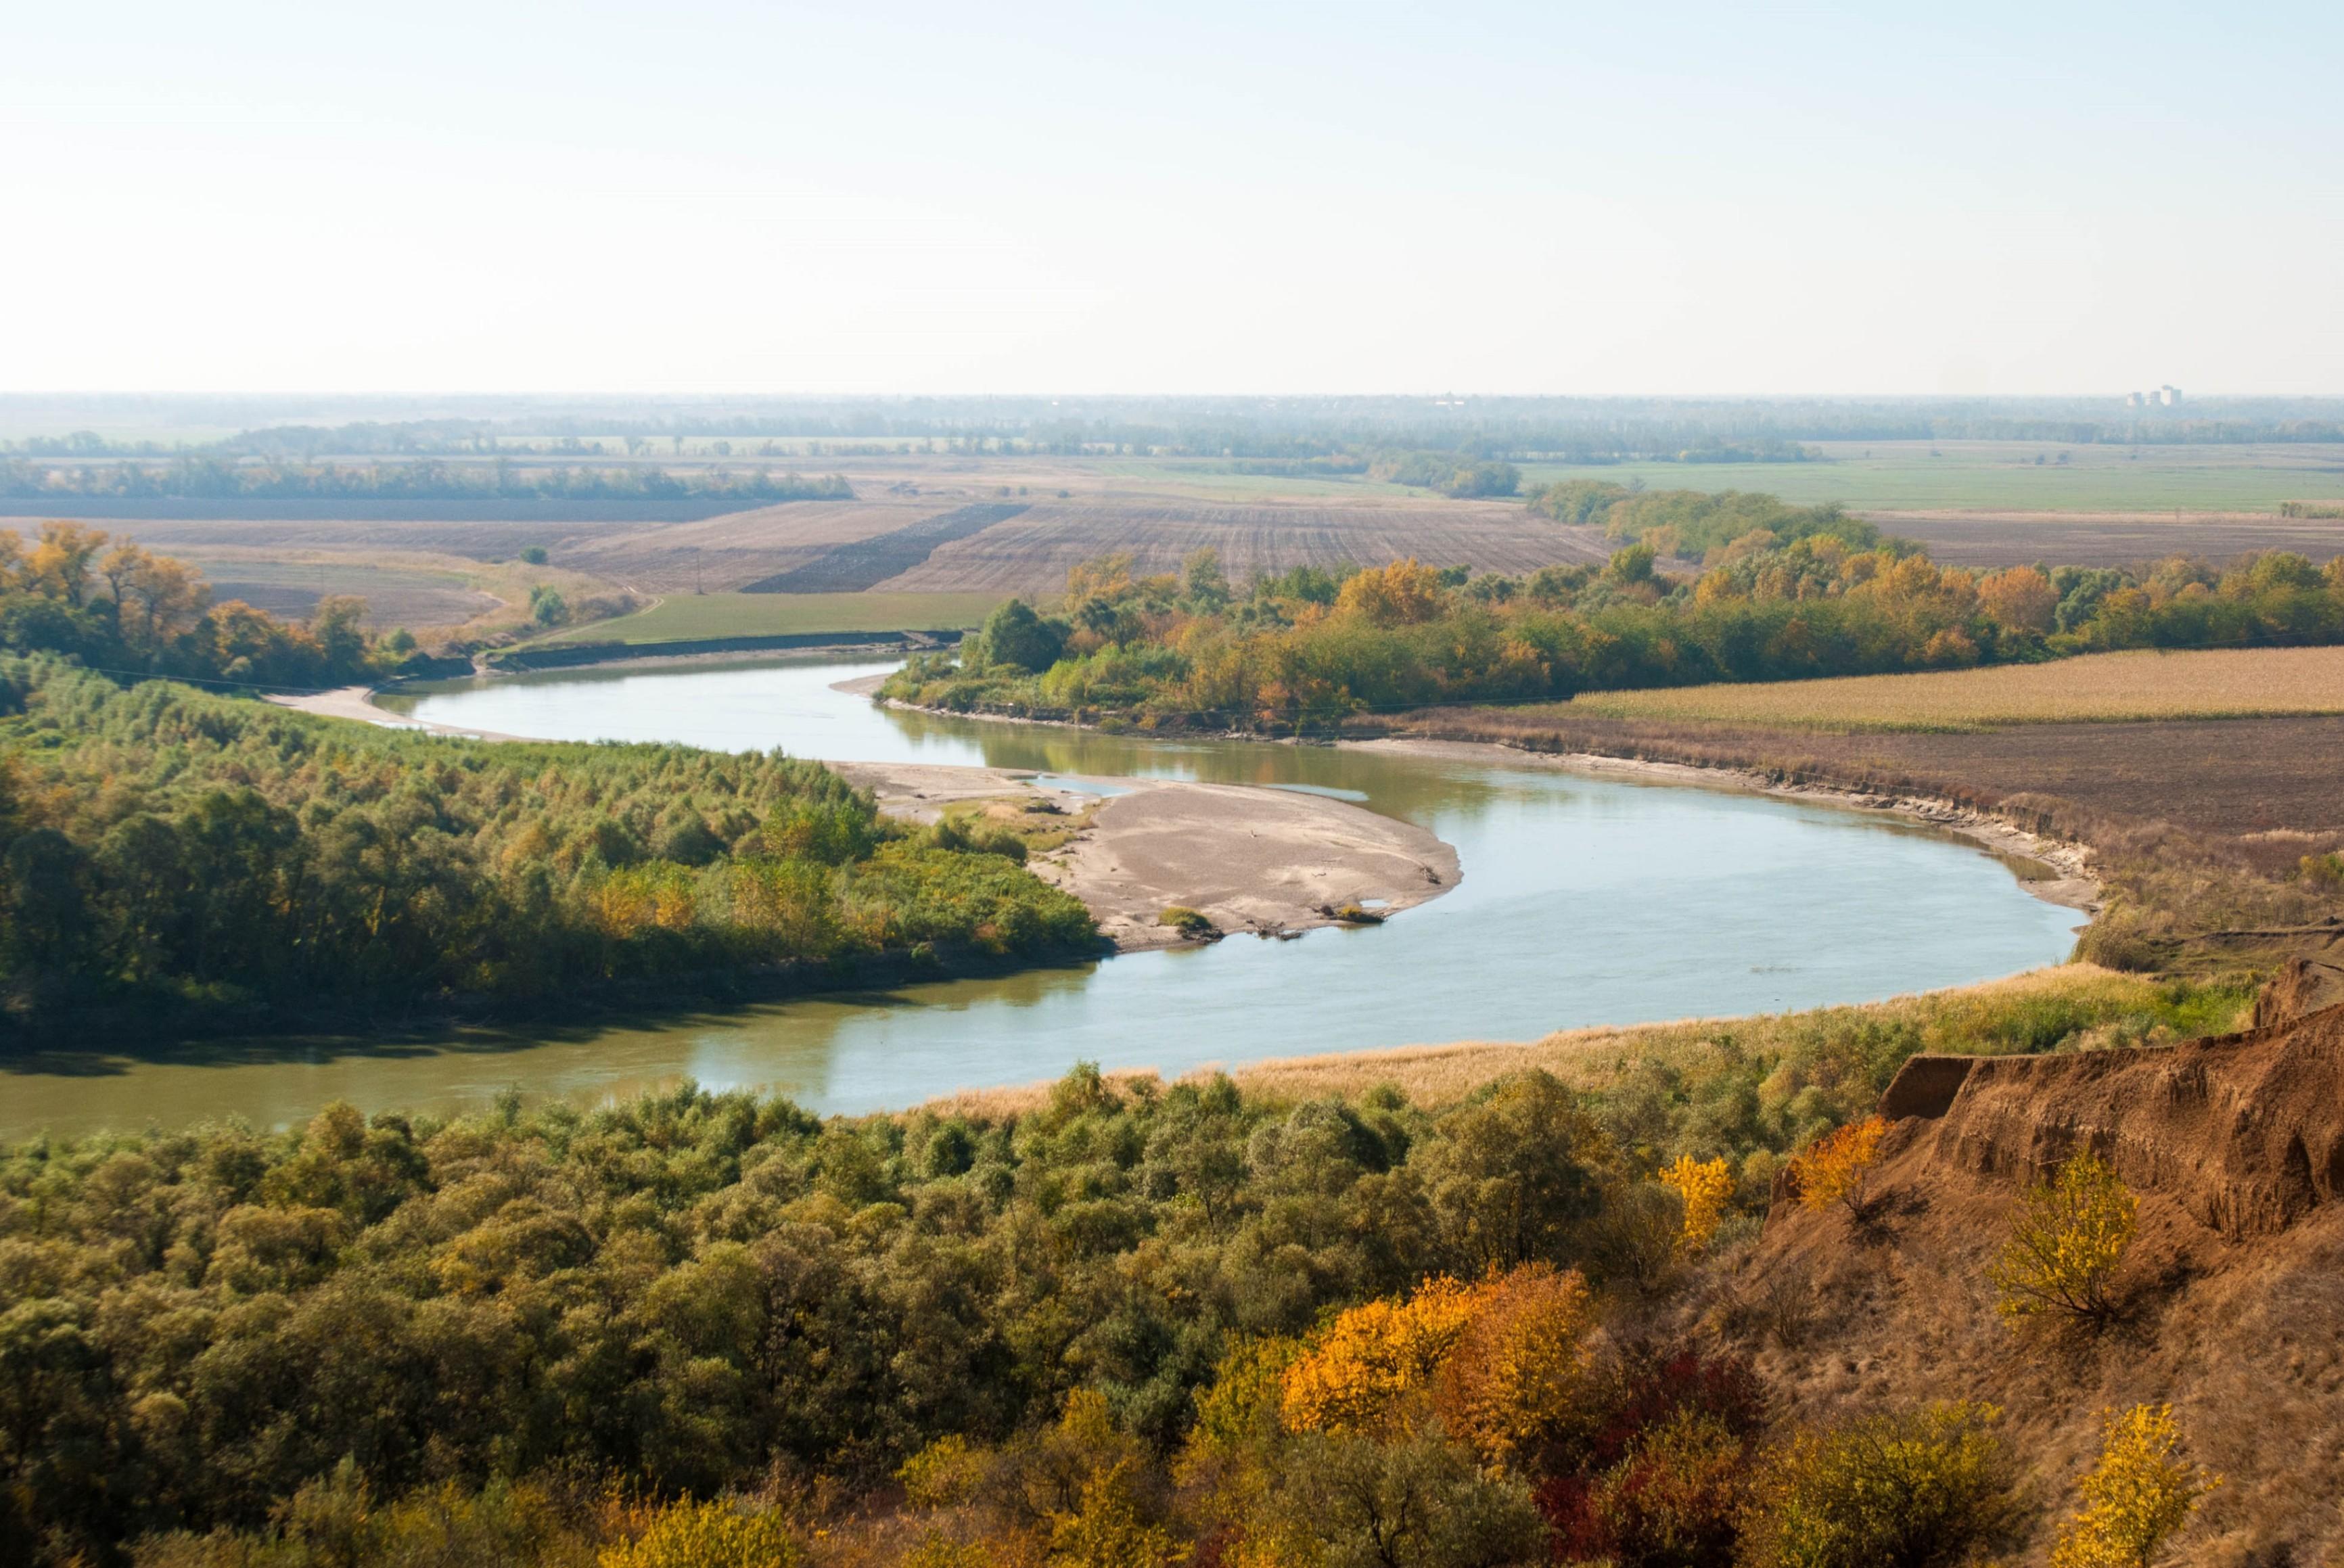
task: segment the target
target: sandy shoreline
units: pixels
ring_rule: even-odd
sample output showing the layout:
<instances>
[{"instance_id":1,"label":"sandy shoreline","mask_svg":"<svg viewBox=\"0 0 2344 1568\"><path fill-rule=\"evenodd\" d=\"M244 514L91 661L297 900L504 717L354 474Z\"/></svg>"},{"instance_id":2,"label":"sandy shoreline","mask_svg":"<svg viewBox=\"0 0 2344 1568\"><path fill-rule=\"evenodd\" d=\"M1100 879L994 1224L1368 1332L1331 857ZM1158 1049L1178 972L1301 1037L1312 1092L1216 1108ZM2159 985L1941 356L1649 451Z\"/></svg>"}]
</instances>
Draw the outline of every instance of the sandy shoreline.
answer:
<instances>
[{"instance_id":1,"label":"sandy shoreline","mask_svg":"<svg viewBox=\"0 0 2344 1568\"><path fill-rule=\"evenodd\" d=\"M1512 766L1539 766L1554 770L1712 789L1728 789L1888 814L1955 834L2002 858L2032 863L2056 875L2019 877L2023 888L2047 903L2095 915L2103 903L2104 889L2090 867L2088 851L2082 845L2023 830L1998 817L1925 795L1894 795L1810 784L1781 784L1755 770L1622 758L1590 753L1551 754L1493 743L1393 738L1338 743L1340 746Z\"/></svg>"},{"instance_id":2,"label":"sandy shoreline","mask_svg":"<svg viewBox=\"0 0 2344 1568\"><path fill-rule=\"evenodd\" d=\"M1494 742L1439 740L1406 737L1300 743L1230 731L1225 733L1183 735L1185 739L1238 740L1267 744L1330 744L1340 749L1371 749L1498 765L1533 766L1594 775L1755 794L1889 814L1967 839L2009 864L2012 869L2027 893L2046 902L2096 916L2104 902L2104 887L2091 870L2086 846L2026 831L2000 817L1926 794L1895 795L1811 784L1783 784L1754 769L1725 765L1700 765L1618 757L1598 753L1547 753ZM1083 728L1068 722L991 713L953 713L890 699L887 705L940 716ZM881 675L839 683L835 689L873 695L887 677Z\"/></svg>"}]
</instances>

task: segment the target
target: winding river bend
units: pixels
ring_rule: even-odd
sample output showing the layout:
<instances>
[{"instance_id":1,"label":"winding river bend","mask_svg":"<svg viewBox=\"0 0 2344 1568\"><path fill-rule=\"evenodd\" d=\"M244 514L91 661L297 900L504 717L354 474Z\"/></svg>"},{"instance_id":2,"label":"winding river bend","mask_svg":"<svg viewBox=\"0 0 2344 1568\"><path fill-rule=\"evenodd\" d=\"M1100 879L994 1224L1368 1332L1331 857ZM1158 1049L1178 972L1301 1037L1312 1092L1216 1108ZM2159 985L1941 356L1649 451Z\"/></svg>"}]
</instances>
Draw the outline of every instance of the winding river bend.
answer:
<instances>
[{"instance_id":1,"label":"winding river bend","mask_svg":"<svg viewBox=\"0 0 2344 1568\"><path fill-rule=\"evenodd\" d=\"M1056 774L1157 776L1329 792L1426 827L1459 848L1464 878L1455 891L1377 928L1320 930L1288 943L1233 938L1210 947L1127 955L1084 966L764 1005L716 1014L543 1032L466 1031L423 1042L257 1041L0 1075L0 1138L237 1117L264 1128L302 1119L328 1099L445 1113L478 1108L505 1089L591 1100L680 1080L784 1093L822 1113L900 1108L954 1089L1052 1078L1079 1059L1177 1073L1264 1057L1460 1039L1526 1039L1562 1027L1814 1007L1974 982L2061 959L2080 916L2030 895L2006 865L1965 841L1864 814L1749 794L1442 758L1242 742L1179 743L890 712L831 688L891 663L804 661L564 672L442 686L401 700L417 717L489 733L577 739L665 740L732 750L776 746L823 760L980 764Z\"/></svg>"}]
</instances>

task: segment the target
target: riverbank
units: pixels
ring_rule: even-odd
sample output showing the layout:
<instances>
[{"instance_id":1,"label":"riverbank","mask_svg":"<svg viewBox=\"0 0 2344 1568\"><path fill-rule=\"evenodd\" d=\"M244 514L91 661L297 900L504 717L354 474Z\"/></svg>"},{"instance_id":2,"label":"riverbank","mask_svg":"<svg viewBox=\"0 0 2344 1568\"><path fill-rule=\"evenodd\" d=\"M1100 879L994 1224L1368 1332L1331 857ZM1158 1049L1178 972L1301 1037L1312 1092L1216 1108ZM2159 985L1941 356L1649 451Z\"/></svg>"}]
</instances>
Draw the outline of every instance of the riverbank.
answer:
<instances>
[{"instance_id":1,"label":"riverbank","mask_svg":"<svg viewBox=\"0 0 2344 1568\"><path fill-rule=\"evenodd\" d=\"M1575 1090L1593 1096L1612 1093L1632 1078L1661 1075L1699 1081L1769 1053L1805 1057L1834 1037L1909 1034L1923 1050L1988 1055L2164 1044L2194 1033L2218 1034L2244 1026L2254 1004L2252 986L2208 989L2176 1011L2151 978L2076 961L1977 984L1836 1007L1561 1030L1530 1041L1474 1040L1270 1058L1229 1066L1226 1072L1243 1093L1290 1103L1329 1098L1352 1099L1387 1084L1429 1108L1455 1105L1500 1077L1531 1070L1550 1073ZM924 1108L938 1115L1004 1118L1046 1106L1054 1086L1045 1082L937 1096ZM1107 1074L1116 1085L1169 1087L1164 1075L1144 1068ZM1203 1081L1224 1070L1211 1066L1177 1075L1170 1081ZM2160 1007L2172 1017L2137 1026Z\"/></svg>"},{"instance_id":2,"label":"riverbank","mask_svg":"<svg viewBox=\"0 0 2344 1568\"><path fill-rule=\"evenodd\" d=\"M1339 742L1345 747L1469 761L1487 765L1532 765L1596 775L1714 789L1724 788L1887 814L1947 832L1978 845L2008 865L2029 893L2050 903L2096 916L2105 903L2105 888L2095 873L2089 845L2030 831L2008 818L1937 796L1842 787L1814 780L1782 781L1753 766L1681 764L1592 753L1551 753L1500 743L1392 737Z\"/></svg>"},{"instance_id":3,"label":"riverbank","mask_svg":"<svg viewBox=\"0 0 2344 1568\"><path fill-rule=\"evenodd\" d=\"M1383 919L1455 888L1461 875L1457 851L1426 830L1327 796L1260 788L1125 777L1043 781L1028 771L945 764L842 762L827 764L857 786L874 791L883 812L899 820L934 824L948 803L1005 800L1046 819L1086 816L1080 832L1060 849L1028 861L1036 876L1083 901L1116 951L1139 951L1197 941L1200 932L1162 923L1167 908L1194 910L1217 933L1277 936L1345 923L1340 912L1352 908ZM470 739L507 742L541 738L476 730L399 717L371 703L369 687L355 686L270 701L304 713ZM876 677L834 683L848 694L865 695Z\"/></svg>"},{"instance_id":4,"label":"riverbank","mask_svg":"<svg viewBox=\"0 0 2344 1568\"><path fill-rule=\"evenodd\" d=\"M1804 774L1788 776L1735 759L1675 762L1588 751L1551 750L1502 740L1465 740L1396 735L1311 742L1235 732L1182 739L1223 739L1273 745L1315 744L1449 759L1487 765L1541 767L1601 777L1744 792L1887 815L1964 838L2004 861L2031 895L2096 916L2106 904L2106 891L2088 843L2031 829L2011 815L1966 804L1956 798L1914 790L1884 790ZM998 713L959 713L884 698L889 708L935 716L1082 730L1093 728L1070 720L1026 718ZM835 689L855 694L875 694L886 676L839 683Z\"/></svg>"}]
</instances>

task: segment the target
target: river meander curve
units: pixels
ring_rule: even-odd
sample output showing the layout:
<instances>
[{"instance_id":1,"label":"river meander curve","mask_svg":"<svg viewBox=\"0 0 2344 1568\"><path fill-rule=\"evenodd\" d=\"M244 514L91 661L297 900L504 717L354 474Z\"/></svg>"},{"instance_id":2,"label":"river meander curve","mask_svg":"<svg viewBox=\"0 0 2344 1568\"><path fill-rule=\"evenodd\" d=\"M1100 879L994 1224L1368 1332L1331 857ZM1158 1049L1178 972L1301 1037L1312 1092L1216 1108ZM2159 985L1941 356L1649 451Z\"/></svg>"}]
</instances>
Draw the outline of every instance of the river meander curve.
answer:
<instances>
[{"instance_id":1,"label":"river meander curve","mask_svg":"<svg viewBox=\"0 0 2344 1568\"><path fill-rule=\"evenodd\" d=\"M1458 1039L1527 1039L1569 1027L1804 1008L1970 983L2061 960L2081 916L2028 895L2008 867L1972 844L1875 814L1738 792L1586 776L1541 766L1248 742L1168 742L888 711L833 686L891 665L831 659L570 671L428 688L398 703L419 717L486 732L568 739L661 740L730 749L772 746L825 760L972 764L1060 774L1158 776L1329 790L1427 827L1459 848L1464 876L1457 890L1377 928L1322 930L1283 943L1239 937L1202 948L1126 955L1086 966L789 1001L662 1020L533 1032L465 1031L419 1041L247 1041L0 1076L0 1138L239 1117L260 1128L298 1121L328 1100L447 1113L479 1108L506 1087L589 1101L682 1080L783 1093L823 1113L899 1108L958 1088L1031 1082L1060 1075L1077 1060L1178 1074L1211 1064Z\"/></svg>"}]
</instances>

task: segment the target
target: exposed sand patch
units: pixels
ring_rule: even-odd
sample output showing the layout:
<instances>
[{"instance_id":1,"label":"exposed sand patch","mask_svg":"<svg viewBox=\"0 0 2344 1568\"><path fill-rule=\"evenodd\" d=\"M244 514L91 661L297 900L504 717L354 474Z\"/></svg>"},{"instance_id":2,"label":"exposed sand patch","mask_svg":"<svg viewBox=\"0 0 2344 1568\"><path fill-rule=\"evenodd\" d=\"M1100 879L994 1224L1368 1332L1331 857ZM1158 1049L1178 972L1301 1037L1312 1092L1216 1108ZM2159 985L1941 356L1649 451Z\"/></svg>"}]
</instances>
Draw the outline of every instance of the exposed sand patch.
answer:
<instances>
[{"instance_id":1,"label":"exposed sand patch","mask_svg":"<svg viewBox=\"0 0 2344 1568\"><path fill-rule=\"evenodd\" d=\"M525 740L530 738L409 718L376 705L371 700L374 687L353 685L319 692L293 694L269 694L264 700L277 705L319 716L355 721L382 727L466 739L490 741Z\"/></svg>"},{"instance_id":2,"label":"exposed sand patch","mask_svg":"<svg viewBox=\"0 0 2344 1568\"><path fill-rule=\"evenodd\" d=\"M1185 938L1157 920L1167 907L1195 908L1223 932L1269 936L1335 924L1333 912L1353 903L1389 916L1453 888L1460 875L1455 849L1421 828L1318 795L1241 786L1135 779L1037 780L1035 774L971 766L843 763L830 764L859 787L873 789L885 813L907 820L934 823L949 802L994 798L1046 801L1069 816L1097 806L1084 830L1064 847L1028 862L1035 874L1085 901L1108 939L1126 951L1178 945ZM1096 790L1078 784L1119 792L1099 804Z\"/></svg>"},{"instance_id":3,"label":"exposed sand patch","mask_svg":"<svg viewBox=\"0 0 2344 1568\"><path fill-rule=\"evenodd\" d=\"M1124 948L1170 946L1179 938L1157 920L1166 907L1197 909L1223 931L1271 935L1334 924L1334 911L1356 904L1389 916L1449 892L1460 877L1456 851L1424 829L1321 796L1232 785L1144 783L1100 807L1090 829L1037 871L1084 899L1107 935Z\"/></svg>"}]
</instances>

